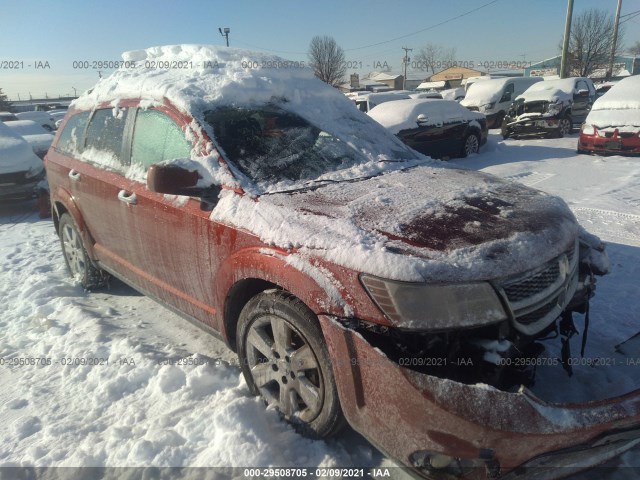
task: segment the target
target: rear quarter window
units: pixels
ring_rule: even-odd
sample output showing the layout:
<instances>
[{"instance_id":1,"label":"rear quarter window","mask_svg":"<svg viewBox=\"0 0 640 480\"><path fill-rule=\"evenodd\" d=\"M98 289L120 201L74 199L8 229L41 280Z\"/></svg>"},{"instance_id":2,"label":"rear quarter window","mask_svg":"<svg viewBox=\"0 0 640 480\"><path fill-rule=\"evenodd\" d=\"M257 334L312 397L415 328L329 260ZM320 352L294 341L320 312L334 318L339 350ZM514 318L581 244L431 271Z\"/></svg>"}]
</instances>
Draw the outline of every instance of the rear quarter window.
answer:
<instances>
[{"instance_id":1,"label":"rear quarter window","mask_svg":"<svg viewBox=\"0 0 640 480\"><path fill-rule=\"evenodd\" d=\"M68 155L77 156L82 152L84 136L85 131L90 112L81 112L69 118L60 134L56 147L57 151Z\"/></svg>"},{"instance_id":2,"label":"rear quarter window","mask_svg":"<svg viewBox=\"0 0 640 480\"><path fill-rule=\"evenodd\" d=\"M82 157L86 161L110 168L119 169L122 164L123 136L126 120L127 110L120 109L107 108L96 110L90 121L86 135L86 141Z\"/></svg>"}]
</instances>

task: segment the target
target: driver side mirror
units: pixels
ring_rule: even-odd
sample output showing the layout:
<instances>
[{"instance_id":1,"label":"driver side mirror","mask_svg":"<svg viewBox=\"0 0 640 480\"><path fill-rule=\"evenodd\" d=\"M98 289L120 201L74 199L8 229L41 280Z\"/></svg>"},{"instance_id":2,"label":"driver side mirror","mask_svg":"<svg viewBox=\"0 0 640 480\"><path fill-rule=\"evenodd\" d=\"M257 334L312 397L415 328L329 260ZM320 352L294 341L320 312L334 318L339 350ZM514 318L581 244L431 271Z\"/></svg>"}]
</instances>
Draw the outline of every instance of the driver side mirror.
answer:
<instances>
[{"instance_id":1,"label":"driver side mirror","mask_svg":"<svg viewBox=\"0 0 640 480\"><path fill-rule=\"evenodd\" d=\"M429 121L428 117L424 114L419 114L417 117L416 121L419 126L423 126L427 125Z\"/></svg>"},{"instance_id":2,"label":"driver side mirror","mask_svg":"<svg viewBox=\"0 0 640 480\"><path fill-rule=\"evenodd\" d=\"M174 195L181 195L195 197L200 197L203 203L213 204L217 203L217 198L222 188L216 184L209 187L198 187L197 184L200 177L197 171L193 170L188 170L180 166L172 165L160 165L154 164L149 167L147 174L147 187L150 191L158 193Z\"/></svg>"}]
</instances>

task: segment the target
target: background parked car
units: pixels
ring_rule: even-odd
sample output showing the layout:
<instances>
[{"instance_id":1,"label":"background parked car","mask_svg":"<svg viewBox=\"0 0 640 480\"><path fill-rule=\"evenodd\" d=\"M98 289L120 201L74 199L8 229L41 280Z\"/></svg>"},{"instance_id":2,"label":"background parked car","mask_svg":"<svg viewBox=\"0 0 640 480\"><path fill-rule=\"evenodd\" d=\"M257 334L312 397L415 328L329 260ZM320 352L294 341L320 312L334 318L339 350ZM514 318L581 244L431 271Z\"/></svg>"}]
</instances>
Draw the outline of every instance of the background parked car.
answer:
<instances>
[{"instance_id":1,"label":"background parked car","mask_svg":"<svg viewBox=\"0 0 640 480\"><path fill-rule=\"evenodd\" d=\"M610 82L604 82L597 85L595 85L596 93L596 98L598 98L602 96L610 90L612 86L616 84L618 82L612 81L608 81Z\"/></svg>"},{"instance_id":2,"label":"background parked car","mask_svg":"<svg viewBox=\"0 0 640 480\"><path fill-rule=\"evenodd\" d=\"M633 76L624 79L612 86L606 94L596 100L582 127L578 143L578 153L593 153L635 155L640 154L640 76Z\"/></svg>"},{"instance_id":3,"label":"background parked car","mask_svg":"<svg viewBox=\"0 0 640 480\"><path fill-rule=\"evenodd\" d=\"M378 105L391 101L411 98L407 92L401 91L394 92L393 90L389 92L373 93L368 95L360 96L355 99L356 106L362 111L366 113Z\"/></svg>"},{"instance_id":4,"label":"background parked car","mask_svg":"<svg viewBox=\"0 0 640 480\"><path fill-rule=\"evenodd\" d=\"M486 115L488 128L499 128L506 113L514 99L532 85L537 82L543 81L541 77L522 77L518 78L498 78L487 80L477 81L468 88L465 98L459 103L471 110L480 112Z\"/></svg>"},{"instance_id":5,"label":"background parked car","mask_svg":"<svg viewBox=\"0 0 640 480\"><path fill-rule=\"evenodd\" d=\"M409 94L409 97L413 99L443 99L443 97L441 93L435 90L429 90L431 91L426 91L413 93Z\"/></svg>"},{"instance_id":6,"label":"background parked car","mask_svg":"<svg viewBox=\"0 0 640 480\"><path fill-rule=\"evenodd\" d=\"M2 122L0 122L0 199L27 199L35 197L37 184L46 176L42 160L35 155L32 149L25 140Z\"/></svg>"},{"instance_id":7,"label":"background parked car","mask_svg":"<svg viewBox=\"0 0 640 480\"><path fill-rule=\"evenodd\" d=\"M46 130L50 132L56 129L55 123L56 119L50 112L40 111L30 111L28 112L21 112L16 114L16 117L20 120L32 120L36 122L42 126Z\"/></svg>"},{"instance_id":8,"label":"background parked car","mask_svg":"<svg viewBox=\"0 0 640 480\"><path fill-rule=\"evenodd\" d=\"M13 121L18 120L18 117L14 116L16 115L10 112L0 112L0 122L9 121Z\"/></svg>"},{"instance_id":9,"label":"background parked car","mask_svg":"<svg viewBox=\"0 0 640 480\"><path fill-rule=\"evenodd\" d=\"M14 132L23 137L32 148L35 154L42 159L43 159L49 148L53 140L54 136L35 122L31 120L17 120L15 121L5 121L5 125L12 129Z\"/></svg>"},{"instance_id":10,"label":"background parked car","mask_svg":"<svg viewBox=\"0 0 640 480\"><path fill-rule=\"evenodd\" d=\"M368 113L373 118L411 147L420 152L435 158L458 156L465 157L472 153L477 153L479 149L487 140L487 123L484 115L478 112L468 111L457 102L449 100L422 99L412 99L403 101L389 102L378 106Z\"/></svg>"},{"instance_id":11,"label":"background parked car","mask_svg":"<svg viewBox=\"0 0 640 480\"><path fill-rule=\"evenodd\" d=\"M592 81L588 78L580 77L547 80L533 84L522 94L517 97L508 111L502 125L502 134L504 138L527 135L540 136L562 136L572 133L574 124L581 124L586 118L595 99L595 88Z\"/></svg>"}]
</instances>

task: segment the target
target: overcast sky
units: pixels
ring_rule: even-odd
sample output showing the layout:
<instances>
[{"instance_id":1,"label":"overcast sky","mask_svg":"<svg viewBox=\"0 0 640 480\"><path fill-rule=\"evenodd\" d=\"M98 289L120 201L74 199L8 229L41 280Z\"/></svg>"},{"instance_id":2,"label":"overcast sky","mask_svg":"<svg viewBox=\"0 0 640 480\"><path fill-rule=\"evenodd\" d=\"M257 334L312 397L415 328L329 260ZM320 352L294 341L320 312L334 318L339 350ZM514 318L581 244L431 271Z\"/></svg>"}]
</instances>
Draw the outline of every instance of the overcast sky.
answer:
<instances>
[{"instance_id":1,"label":"overcast sky","mask_svg":"<svg viewBox=\"0 0 640 480\"><path fill-rule=\"evenodd\" d=\"M12 100L43 96L56 97L86 90L98 80L98 70L93 68L93 61L119 61L123 51L164 44L189 43L225 44L217 27L230 27L230 46L268 51L293 60L306 60L309 42L314 35L331 35L346 50L346 60L362 75L385 63L400 74L403 45L413 49L414 56L422 45L433 43L456 48L456 60L466 64L503 61L514 62L532 62L557 55L563 31L567 4L566 0L421 0L392 1L364 0L321 1L287 0L276 1L118 0L88 2L78 0L48 1L30 0L4 0L1 7L0 51L0 87ZM617 0L575 0L574 16L589 8L607 9L613 16ZM624 41L627 47L640 40L640 15L624 23L626 30ZM623 0L622 15L640 10L640 0ZM85 62L90 68L74 68L74 62Z\"/></svg>"}]
</instances>

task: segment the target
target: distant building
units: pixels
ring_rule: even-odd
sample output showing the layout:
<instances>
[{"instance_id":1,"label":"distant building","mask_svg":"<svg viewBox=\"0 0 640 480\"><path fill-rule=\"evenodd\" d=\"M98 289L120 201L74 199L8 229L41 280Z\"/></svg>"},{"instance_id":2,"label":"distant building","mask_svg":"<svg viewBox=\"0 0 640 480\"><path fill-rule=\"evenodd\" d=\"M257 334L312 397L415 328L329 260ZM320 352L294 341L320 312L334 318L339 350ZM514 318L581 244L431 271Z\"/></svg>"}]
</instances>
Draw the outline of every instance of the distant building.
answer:
<instances>
[{"instance_id":1,"label":"distant building","mask_svg":"<svg viewBox=\"0 0 640 480\"><path fill-rule=\"evenodd\" d=\"M448 88L455 88L461 86L463 80L470 77L475 77L487 74L481 71L463 67L450 67L439 72L431 76L429 80L431 82L439 82L443 81L447 82L449 86Z\"/></svg>"},{"instance_id":2,"label":"distant building","mask_svg":"<svg viewBox=\"0 0 640 480\"><path fill-rule=\"evenodd\" d=\"M640 74L640 57L631 55L616 55L614 61L612 76L612 80L618 80L628 76ZM560 75L561 56L560 55L532 64L525 69L525 76L556 76ZM600 81L605 80L608 66L607 64L602 64L597 67L589 77L595 81Z\"/></svg>"}]
</instances>

